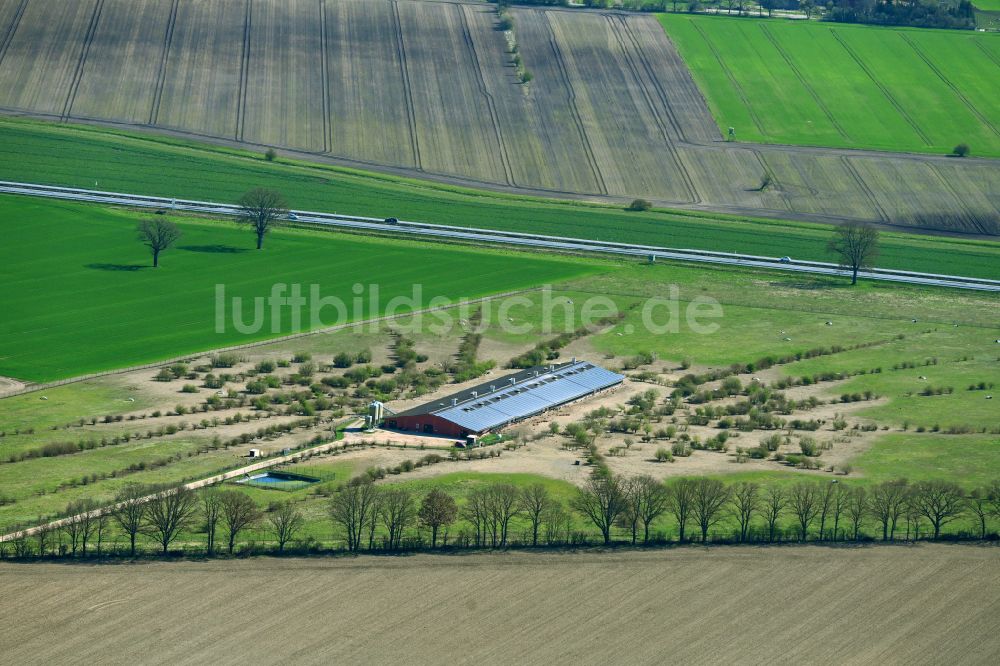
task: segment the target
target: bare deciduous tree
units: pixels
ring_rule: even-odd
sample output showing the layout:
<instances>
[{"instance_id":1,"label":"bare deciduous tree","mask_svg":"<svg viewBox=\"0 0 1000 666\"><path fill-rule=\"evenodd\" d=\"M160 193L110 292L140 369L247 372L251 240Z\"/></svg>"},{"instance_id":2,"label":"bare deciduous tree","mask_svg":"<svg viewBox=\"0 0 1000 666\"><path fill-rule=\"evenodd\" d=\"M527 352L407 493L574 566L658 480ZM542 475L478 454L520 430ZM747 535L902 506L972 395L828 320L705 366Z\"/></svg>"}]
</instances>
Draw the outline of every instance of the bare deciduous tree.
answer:
<instances>
[{"instance_id":1,"label":"bare deciduous tree","mask_svg":"<svg viewBox=\"0 0 1000 666\"><path fill-rule=\"evenodd\" d=\"M859 538L861 529L865 518L869 510L869 505L868 494L864 487L853 487L847 492L846 513L851 526L852 538L856 542Z\"/></svg>"},{"instance_id":2,"label":"bare deciduous tree","mask_svg":"<svg viewBox=\"0 0 1000 666\"><path fill-rule=\"evenodd\" d=\"M717 523L723 516L723 510L729 499L729 488L721 481L703 477L696 479L694 485L693 507L694 516L700 528L702 537L702 543L707 543L708 530Z\"/></svg>"},{"instance_id":3,"label":"bare deciduous tree","mask_svg":"<svg viewBox=\"0 0 1000 666\"><path fill-rule=\"evenodd\" d=\"M566 509L561 502L553 501L551 505L546 509L542 516L542 521L544 538L547 545L554 545L558 543L566 543L569 541L572 527L572 515Z\"/></svg>"},{"instance_id":4,"label":"bare deciduous tree","mask_svg":"<svg viewBox=\"0 0 1000 666\"><path fill-rule=\"evenodd\" d=\"M692 514L694 501L694 481L690 479L679 479L668 486L668 509L673 515L678 525L678 536L680 543L685 540L686 525Z\"/></svg>"},{"instance_id":5,"label":"bare deciduous tree","mask_svg":"<svg viewBox=\"0 0 1000 666\"><path fill-rule=\"evenodd\" d=\"M343 528L348 540L348 549L353 552L360 550L362 537L372 518L373 510L377 502L379 490L369 479L359 483L348 484L337 492L332 499L330 505L330 514L333 522Z\"/></svg>"},{"instance_id":6,"label":"bare deciduous tree","mask_svg":"<svg viewBox=\"0 0 1000 666\"><path fill-rule=\"evenodd\" d=\"M438 489L433 489L422 500L418 515L422 524L431 529L432 533L432 548L436 546L438 534L441 527L446 527L454 521L458 513L457 505L451 496Z\"/></svg>"},{"instance_id":7,"label":"bare deciduous tree","mask_svg":"<svg viewBox=\"0 0 1000 666\"><path fill-rule=\"evenodd\" d=\"M899 518L903 515L907 504L908 486L906 480L896 480L879 483L871 489L869 500L869 512L881 523L883 530L883 540L893 540Z\"/></svg>"},{"instance_id":8,"label":"bare deciduous tree","mask_svg":"<svg viewBox=\"0 0 1000 666\"><path fill-rule=\"evenodd\" d=\"M283 552L286 546L295 536L304 524L304 518L301 512L290 502L283 502L267 515L267 519L278 543L278 552Z\"/></svg>"},{"instance_id":9,"label":"bare deciduous tree","mask_svg":"<svg viewBox=\"0 0 1000 666\"><path fill-rule=\"evenodd\" d=\"M137 239L149 248L152 255L154 268L158 267L158 260L160 253L170 248L181 236L181 232L175 224L161 217L141 220L137 226Z\"/></svg>"},{"instance_id":10,"label":"bare deciduous tree","mask_svg":"<svg viewBox=\"0 0 1000 666\"><path fill-rule=\"evenodd\" d=\"M387 540L387 549L394 550L400 548L404 531L412 524L416 514L416 509L411 492L403 488L392 488L386 490L383 494L382 502L381 519L388 533Z\"/></svg>"},{"instance_id":11,"label":"bare deciduous tree","mask_svg":"<svg viewBox=\"0 0 1000 666\"><path fill-rule=\"evenodd\" d=\"M532 546L537 546L542 517L546 510L551 506L553 501L547 488L542 483L537 483L524 488L520 495L520 508L528 518L531 524L532 536Z\"/></svg>"},{"instance_id":12,"label":"bare deciduous tree","mask_svg":"<svg viewBox=\"0 0 1000 666\"><path fill-rule=\"evenodd\" d=\"M609 473L596 473L591 475L584 487L576 495L572 501L573 507L592 521L602 533L605 545L611 543L611 529L619 515L625 507L625 494L621 479Z\"/></svg>"},{"instance_id":13,"label":"bare deciduous tree","mask_svg":"<svg viewBox=\"0 0 1000 666\"><path fill-rule=\"evenodd\" d=\"M202 493L201 497L202 509L202 516L206 532L206 551L208 556L212 556L215 551L217 529L221 514L221 498L219 492L213 489L208 489Z\"/></svg>"},{"instance_id":14,"label":"bare deciduous tree","mask_svg":"<svg viewBox=\"0 0 1000 666\"><path fill-rule=\"evenodd\" d=\"M788 500L784 489L779 486L775 486L766 488L763 500L763 511L768 530L768 538L769 542L773 542L776 535L777 523L780 517L787 505Z\"/></svg>"},{"instance_id":15,"label":"bare deciduous tree","mask_svg":"<svg viewBox=\"0 0 1000 666\"><path fill-rule=\"evenodd\" d=\"M198 503L196 494L192 491L183 487L174 490L166 491L155 496L148 501L145 514L144 533L158 541L162 554L167 555L170 543L189 525L197 509Z\"/></svg>"},{"instance_id":16,"label":"bare deciduous tree","mask_svg":"<svg viewBox=\"0 0 1000 666\"><path fill-rule=\"evenodd\" d=\"M492 521L497 527L497 539L493 545L502 548L506 547L510 522L518 514L520 496L517 488L513 484L505 483L495 483L488 486L489 509Z\"/></svg>"},{"instance_id":17,"label":"bare deciduous tree","mask_svg":"<svg viewBox=\"0 0 1000 666\"><path fill-rule=\"evenodd\" d=\"M739 542L746 542L753 516L759 510L760 500L760 485L753 482L743 482L735 485L730 498L731 513L737 520L739 527Z\"/></svg>"},{"instance_id":18,"label":"bare deciduous tree","mask_svg":"<svg viewBox=\"0 0 1000 666\"><path fill-rule=\"evenodd\" d=\"M788 494L789 505L799 523L799 541L806 541L809 527L820 511L822 493L815 482L800 482L791 487Z\"/></svg>"},{"instance_id":19,"label":"bare deciduous tree","mask_svg":"<svg viewBox=\"0 0 1000 666\"><path fill-rule=\"evenodd\" d=\"M281 223L288 213L288 207L282 195L274 190L258 187L247 192L239 199L238 204L240 211L237 221L244 224L248 224L253 230L256 236L258 250L262 248L264 238L266 234Z\"/></svg>"},{"instance_id":20,"label":"bare deciduous tree","mask_svg":"<svg viewBox=\"0 0 1000 666\"><path fill-rule=\"evenodd\" d=\"M961 487L954 482L940 481L925 481L915 484L911 490L910 501L917 514L927 518L933 528L933 539L939 539L942 526L962 515L965 509L965 501Z\"/></svg>"},{"instance_id":21,"label":"bare deciduous tree","mask_svg":"<svg viewBox=\"0 0 1000 666\"><path fill-rule=\"evenodd\" d=\"M852 285L856 284L858 273L861 269L873 266L878 254L879 231L869 224L854 222L850 222L838 226L828 244L828 251L837 255L839 265L852 271Z\"/></svg>"},{"instance_id":22,"label":"bare deciduous tree","mask_svg":"<svg viewBox=\"0 0 1000 666\"><path fill-rule=\"evenodd\" d=\"M980 528L980 539L985 539L987 534L988 520L993 514L992 505L989 495L989 490L985 488L977 488L969 493L967 500L967 506L970 512L975 516Z\"/></svg>"},{"instance_id":23,"label":"bare deciduous tree","mask_svg":"<svg viewBox=\"0 0 1000 666\"><path fill-rule=\"evenodd\" d=\"M234 490L223 491L219 496L221 519L226 528L228 537L228 553L232 555L238 534L259 521L261 517L261 511L254 501L243 492Z\"/></svg>"},{"instance_id":24,"label":"bare deciduous tree","mask_svg":"<svg viewBox=\"0 0 1000 666\"><path fill-rule=\"evenodd\" d=\"M635 478L635 485L638 498L637 506L639 518L643 525L644 535L644 544L649 542L651 525L657 518L665 513L669 504L669 495L665 485L648 475L644 475Z\"/></svg>"},{"instance_id":25,"label":"bare deciduous tree","mask_svg":"<svg viewBox=\"0 0 1000 666\"><path fill-rule=\"evenodd\" d=\"M133 558L136 554L136 538L142 529L148 507L144 500L148 492L140 484L128 483L116 494L115 503L111 510L111 517L125 535L129 538L130 548L130 554Z\"/></svg>"}]
</instances>

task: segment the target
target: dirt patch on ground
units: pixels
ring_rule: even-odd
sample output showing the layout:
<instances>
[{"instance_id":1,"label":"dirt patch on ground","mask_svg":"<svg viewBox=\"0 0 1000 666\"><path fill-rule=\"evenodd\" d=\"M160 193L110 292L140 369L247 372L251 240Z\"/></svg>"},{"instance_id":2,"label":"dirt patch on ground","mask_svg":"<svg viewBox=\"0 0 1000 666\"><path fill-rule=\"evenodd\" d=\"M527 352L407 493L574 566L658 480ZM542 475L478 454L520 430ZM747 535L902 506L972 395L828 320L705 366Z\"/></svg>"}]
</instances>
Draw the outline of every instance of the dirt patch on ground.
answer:
<instances>
[{"instance_id":1,"label":"dirt patch on ground","mask_svg":"<svg viewBox=\"0 0 1000 666\"><path fill-rule=\"evenodd\" d=\"M0 397L16 392L26 387L26 384L18 380L8 377L0 376Z\"/></svg>"},{"instance_id":2,"label":"dirt patch on ground","mask_svg":"<svg viewBox=\"0 0 1000 666\"><path fill-rule=\"evenodd\" d=\"M118 566L0 565L6 597L0 612L0 649L10 663L244 663L256 661L311 663L589 663L660 663L666 655L678 663L994 663L1000 644L1000 550L994 547L932 545L864 548L758 547L681 548L644 552L506 553L440 556L279 559L154 563Z\"/></svg>"}]
</instances>

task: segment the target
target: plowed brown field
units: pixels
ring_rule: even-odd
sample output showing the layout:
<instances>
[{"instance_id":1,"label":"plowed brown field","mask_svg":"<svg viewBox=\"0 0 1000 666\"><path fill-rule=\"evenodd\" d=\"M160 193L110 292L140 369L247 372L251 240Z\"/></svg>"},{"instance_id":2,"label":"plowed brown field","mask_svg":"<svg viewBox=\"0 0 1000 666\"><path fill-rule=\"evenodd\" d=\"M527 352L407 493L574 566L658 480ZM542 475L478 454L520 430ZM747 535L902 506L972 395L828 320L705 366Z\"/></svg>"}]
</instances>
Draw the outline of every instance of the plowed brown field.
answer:
<instances>
[{"instance_id":1,"label":"plowed brown field","mask_svg":"<svg viewBox=\"0 0 1000 666\"><path fill-rule=\"evenodd\" d=\"M1000 646L1000 549L992 547L926 545L851 549L813 547L680 549L671 551L558 554L504 554L384 558L255 560L92 566L0 564L5 602L0 607L0 654L11 664L88 663L516 663L520 664L637 663L994 663Z\"/></svg>"},{"instance_id":2,"label":"plowed brown field","mask_svg":"<svg viewBox=\"0 0 1000 666\"><path fill-rule=\"evenodd\" d=\"M493 4L385 0L0 0L0 111L166 129L236 145L271 146L317 157L498 189L625 200L640 196L664 205L734 213L829 221L849 218L978 234L1000 234L1000 164L995 160L953 160L946 157L724 142L697 85L655 16L552 8L512 9L518 53L535 78L527 85L520 83ZM772 184L762 192L759 185L769 172Z\"/></svg>"}]
</instances>

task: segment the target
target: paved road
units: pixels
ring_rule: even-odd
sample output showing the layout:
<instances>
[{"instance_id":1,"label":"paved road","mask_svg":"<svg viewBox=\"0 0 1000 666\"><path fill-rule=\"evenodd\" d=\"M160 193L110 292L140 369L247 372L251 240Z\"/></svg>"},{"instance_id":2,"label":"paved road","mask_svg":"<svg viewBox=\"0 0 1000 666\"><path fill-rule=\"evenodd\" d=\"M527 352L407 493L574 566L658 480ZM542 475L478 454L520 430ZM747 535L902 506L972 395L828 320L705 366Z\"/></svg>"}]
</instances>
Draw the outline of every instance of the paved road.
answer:
<instances>
[{"instance_id":1,"label":"paved road","mask_svg":"<svg viewBox=\"0 0 1000 666\"><path fill-rule=\"evenodd\" d=\"M492 245L519 246L541 249L620 255L691 262L731 265L782 271L827 275L849 276L849 272L831 263L796 260L784 262L774 257L598 241L587 239L509 232L488 229L439 225L401 220L394 224L388 224L381 218L341 215L307 211L294 211L299 223L368 231L397 235L432 237ZM0 192L141 208L177 210L228 216L238 216L238 207L223 203L164 198L113 192L5 181L0 181ZM981 291L1000 292L1000 281L962 276L933 274L877 268L860 272L859 277L865 279Z\"/></svg>"}]
</instances>

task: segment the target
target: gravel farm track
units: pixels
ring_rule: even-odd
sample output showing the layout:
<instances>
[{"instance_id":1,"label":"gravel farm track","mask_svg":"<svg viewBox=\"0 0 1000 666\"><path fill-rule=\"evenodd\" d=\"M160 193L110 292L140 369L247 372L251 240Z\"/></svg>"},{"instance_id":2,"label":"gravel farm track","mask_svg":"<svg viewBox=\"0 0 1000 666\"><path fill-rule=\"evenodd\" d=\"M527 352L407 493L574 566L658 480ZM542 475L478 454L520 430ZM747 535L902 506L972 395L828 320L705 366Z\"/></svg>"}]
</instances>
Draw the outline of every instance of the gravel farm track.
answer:
<instances>
[{"instance_id":1,"label":"gravel farm track","mask_svg":"<svg viewBox=\"0 0 1000 666\"><path fill-rule=\"evenodd\" d=\"M506 191L616 201L642 196L664 206L815 221L866 220L899 227L981 235L1000 234L1000 164L998 160L725 142L685 64L654 16L554 8L512 9L520 56L535 76L529 85L520 84L491 4L425 0L0 0L0 112L128 127L259 149L271 145L311 159ZM772 185L761 190L764 174L772 175Z\"/></svg>"},{"instance_id":2,"label":"gravel farm track","mask_svg":"<svg viewBox=\"0 0 1000 666\"><path fill-rule=\"evenodd\" d=\"M927 544L861 547L687 548L646 552L506 553L465 555L162 562L108 565L0 564L5 596L20 602L0 606L0 649L9 663L280 663L442 663L520 663L831 663L994 663L1000 642L1000 550L992 546Z\"/></svg>"}]
</instances>

